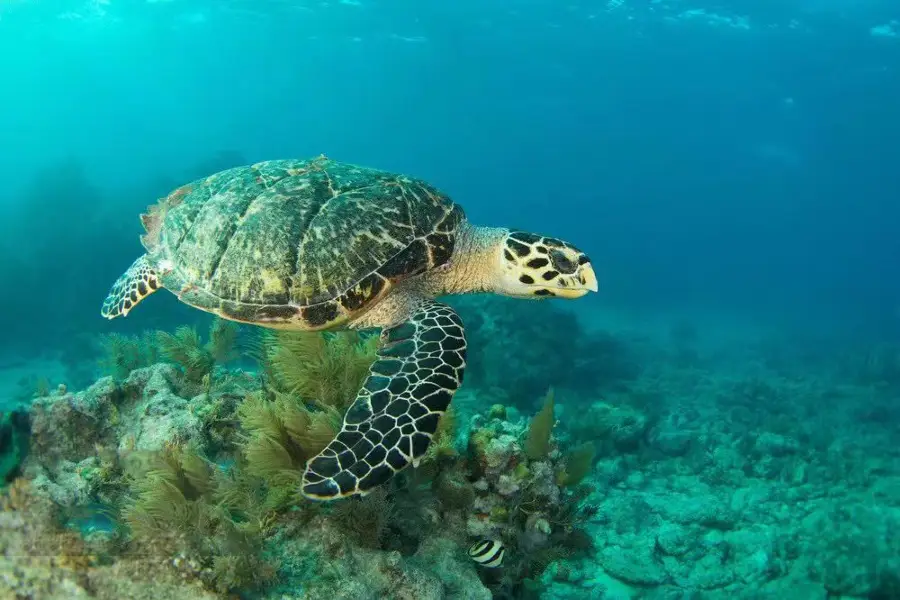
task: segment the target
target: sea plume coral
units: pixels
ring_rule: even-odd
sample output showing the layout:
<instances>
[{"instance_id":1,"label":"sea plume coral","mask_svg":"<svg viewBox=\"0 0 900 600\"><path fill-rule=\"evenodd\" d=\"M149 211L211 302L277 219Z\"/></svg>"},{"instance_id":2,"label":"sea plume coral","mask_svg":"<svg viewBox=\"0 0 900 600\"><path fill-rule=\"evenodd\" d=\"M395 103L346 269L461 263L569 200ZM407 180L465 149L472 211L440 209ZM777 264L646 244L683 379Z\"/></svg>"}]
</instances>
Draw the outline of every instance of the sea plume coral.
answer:
<instances>
[{"instance_id":1,"label":"sea plume coral","mask_svg":"<svg viewBox=\"0 0 900 600\"><path fill-rule=\"evenodd\" d=\"M101 355L99 362L102 372L110 374L118 381L126 379L131 372L137 369L151 366L159 359L159 348L156 335L148 332L141 335L131 335L115 333L105 334L99 338L98 345Z\"/></svg>"},{"instance_id":2,"label":"sea plume coral","mask_svg":"<svg viewBox=\"0 0 900 600\"><path fill-rule=\"evenodd\" d=\"M208 587L221 593L263 585L274 576L274 567L261 559L261 545L268 520L246 511L252 494L240 486L243 482L229 477L193 450L181 446L169 445L159 452L139 454L132 457L127 468L131 479L131 496L122 510L122 517L139 547L178 557L173 563L177 567L187 567L188 574L201 578Z\"/></svg>"},{"instance_id":3,"label":"sea plume coral","mask_svg":"<svg viewBox=\"0 0 900 600\"><path fill-rule=\"evenodd\" d=\"M187 531L200 524L207 525L196 533L204 534L213 521L209 506L205 502L205 497L214 487L212 466L195 453L174 445L168 445L161 452L136 454L127 462L132 480L131 491L132 497L123 510L123 519L136 536L152 537L169 528L179 531Z\"/></svg>"},{"instance_id":4,"label":"sea plume coral","mask_svg":"<svg viewBox=\"0 0 900 600\"><path fill-rule=\"evenodd\" d=\"M330 406L342 411L348 407L355 397L374 359L378 340L376 336L364 337L353 331L334 333L267 331L262 333L256 352L262 363L270 384L281 392L295 395L321 406Z\"/></svg>"},{"instance_id":5,"label":"sea plume coral","mask_svg":"<svg viewBox=\"0 0 900 600\"><path fill-rule=\"evenodd\" d=\"M162 332L157 332L157 340L162 356L181 367L188 382L200 383L211 374L215 365L233 359L237 335L237 328L233 323L216 318L210 328L208 340L204 343L196 329L188 326L179 327L173 334Z\"/></svg>"},{"instance_id":6,"label":"sea plume coral","mask_svg":"<svg viewBox=\"0 0 900 600\"><path fill-rule=\"evenodd\" d=\"M303 468L307 460L322 450L339 430L342 414L332 407L326 406L316 410L310 409L300 400L294 396L273 391L271 399L265 392L260 391L247 396L238 410L240 424L243 431L243 440L240 444L243 461L242 470L249 476L258 478L266 491L264 507L274 510L283 508L295 500Z\"/></svg>"}]
</instances>

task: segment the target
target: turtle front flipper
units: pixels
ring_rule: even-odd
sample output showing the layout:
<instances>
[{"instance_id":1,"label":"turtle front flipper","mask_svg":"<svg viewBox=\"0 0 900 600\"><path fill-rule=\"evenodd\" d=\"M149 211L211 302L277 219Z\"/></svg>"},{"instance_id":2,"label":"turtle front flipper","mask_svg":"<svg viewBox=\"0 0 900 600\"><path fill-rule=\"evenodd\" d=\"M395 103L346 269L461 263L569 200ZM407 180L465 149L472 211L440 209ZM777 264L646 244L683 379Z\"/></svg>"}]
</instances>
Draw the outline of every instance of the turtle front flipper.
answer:
<instances>
[{"instance_id":1,"label":"turtle front flipper","mask_svg":"<svg viewBox=\"0 0 900 600\"><path fill-rule=\"evenodd\" d=\"M446 410L462 380L465 367L466 342L462 322L454 310L446 305L431 301L420 303L409 320L384 330L377 358L370 368L370 373L356 399L345 415L342 429L323 451L308 462L303 478L301 494L313 500L327 500L356 495L365 495L411 463L415 465L426 451L437 429L440 418Z\"/></svg>"},{"instance_id":2,"label":"turtle front flipper","mask_svg":"<svg viewBox=\"0 0 900 600\"><path fill-rule=\"evenodd\" d=\"M138 258L123 275L121 275L113 285L103 303L101 315L109 320L121 316L126 316L135 305L162 286L159 280L157 271L150 263L146 254Z\"/></svg>"}]
</instances>

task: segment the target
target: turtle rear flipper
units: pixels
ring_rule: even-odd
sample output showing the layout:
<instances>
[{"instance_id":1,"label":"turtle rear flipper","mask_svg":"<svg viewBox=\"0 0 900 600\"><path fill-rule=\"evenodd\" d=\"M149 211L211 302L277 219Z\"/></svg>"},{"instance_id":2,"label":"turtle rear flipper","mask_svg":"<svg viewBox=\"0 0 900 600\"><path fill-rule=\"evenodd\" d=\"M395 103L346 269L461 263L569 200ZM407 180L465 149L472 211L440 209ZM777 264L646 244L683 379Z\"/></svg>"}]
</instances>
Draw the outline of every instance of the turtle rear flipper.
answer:
<instances>
[{"instance_id":1,"label":"turtle rear flipper","mask_svg":"<svg viewBox=\"0 0 900 600\"><path fill-rule=\"evenodd\" d=\"M113 285L103 303L101 315L109 320L121 316L126 316L134 306L146 297L162 287L157 271L150 263L146 254L138 258L123 275L121 275Z\"/></svg>"},{"instance_id":2,"label":"turtle rear flipper","mask_svg":"<svg viewBox=\"0 0 900 600\"><path fill-rule=\"evenodd\" d=\"M377 360L370 367L370 373L356 399L345 415L342 429L323 451L309 461L303 477L301 494L313 500L327 500L356 495L365 495L411 463L415 465L426 451L437 429L440 418L446 410L462 380L465 366L466 342L461 320L453 309L441 303L426 301L419 305L408 320L383 331Z\"/></svg>"}]
</instances>

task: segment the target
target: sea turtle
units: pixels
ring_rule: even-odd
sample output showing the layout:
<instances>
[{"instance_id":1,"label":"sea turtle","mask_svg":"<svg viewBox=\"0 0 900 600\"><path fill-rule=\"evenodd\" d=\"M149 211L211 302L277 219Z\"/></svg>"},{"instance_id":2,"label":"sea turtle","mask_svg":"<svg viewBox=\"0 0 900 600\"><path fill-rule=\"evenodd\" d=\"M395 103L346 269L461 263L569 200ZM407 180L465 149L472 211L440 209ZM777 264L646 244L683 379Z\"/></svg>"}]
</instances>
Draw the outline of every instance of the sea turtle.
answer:
<instances>
[{"instance_id":1,"label":"sea turtle","mask_svg":"<svg viewBox=\"0 0 900 600\"><path fill-rule=\"evenodd\" d=\"M127 315L140 301L162 287L172 291L184 303L227 319L276 329L307 330L382 328L379 351L361 390L345 416L341 430L325 449L307 463L300 492L308 498L322 500L365 494L423 456L462 378L467 359L463 324L454 309L434 299L445 294L488 292L523 298L578 298L598 287L589 257L577 248L557 239L516 230L470 226L461 207L428 183L412 177L334 161L322 156L308 160L273 160L226 170L177 188L141 216L146 233L140 238L146 251L113 285L100 313L110 319Z\"/></svg>"}]
</instances>

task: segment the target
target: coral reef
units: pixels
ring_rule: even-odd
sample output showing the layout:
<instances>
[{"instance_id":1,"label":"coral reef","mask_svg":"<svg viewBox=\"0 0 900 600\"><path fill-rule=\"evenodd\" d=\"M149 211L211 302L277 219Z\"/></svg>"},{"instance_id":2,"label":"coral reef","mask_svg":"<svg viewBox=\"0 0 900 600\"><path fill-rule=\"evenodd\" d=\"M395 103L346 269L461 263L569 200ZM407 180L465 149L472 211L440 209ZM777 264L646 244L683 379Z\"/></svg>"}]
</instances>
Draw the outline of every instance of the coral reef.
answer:
<instances>
[{"instance_id":1,"label":"coral reef","mask_svg":"<svg viewBox=\"0 0 900 600\"><path fill-rule=\"evenodd\" d=\"M93 537L109 563L120 564L140 555L164 566L174 576L215 594L279 593L276 597L317 598L328 592L338 580L353 598L428 598L453 597L490 598L473 565L458 549L466 542L442 531L429 484L450 462L462 462L454 445L454 411L449 411L418 475L403 480L398 489L382 489L365 498L328 506L309 502L299 497L297 484L305 461L333 437L374 356L372 341L355 335L291 334L265 335L258 345L262 377L212 366L224 355L213 350L216 333L206 345L191 331L141 337L159 345L156 350L142 349L141 356L169 357L174 364L159 363L104 378L77 394L61 389L36 399L31 408L31 452L24 468L30 497L53 510L44 520L47 535ZM301 551L320 566L319 577L285 588L299 566L290 551ZM76 590L82 580L95 572L93 562L77 573L60 573L60 589ZM115 359L106 364L115 371L127 362ZM18 593L27 589L27 581L14 584ZM301 539L285 538L285 531L298 535Z\"/></svg>"},{"instance_id":2,"label":"coral reef","mask_svg":"<svg viewBox=\"0 0 900 600\"><path fill-rule=\"evenodd\" d=\"M192 330L108 340L106 375L79 392L44 384L27 411L0 425L0 449L14 448L10 480L0 512L0 570L0 595L29 598L251 598L256 599L375 598L547 598L897 598L900 593L900 434L896 428L896 393L887 349L863 368L778 353L761 346L726 355L705 352L700 331L679 323L658 346L629 336L532 330L533 339L516 338L523 324L488 308L476 328L484 346L472 358L474 374L439 424L438 434L421 463L365 497L329 503L310 503L296 492L303 465L332 436L374 356L374 338L355 334L265 334L253 345L258 371L226 367L235 333L214 330L206 342ZM499 541L507 550L498 568L479 567L464 550L480 538ZM499 364L503 356L534 371L522 374ZM608 369L592 374L593 356L606 356ZM815 376L802 375L802 360L815 361ZM23 427L30 427L29 448L21 444ZM553 308L549 321L569 319Z\"/></svg>"},{"instance_id":3,"label":"coral reef","mask_svg":"<svg viewBox=\"0 0 900 600\"><path fill-rule=\"evenodd\" d=\"M579 482L568 474L574 459L581 462L575 475L581 481L588 473L593 450L584 465L587 450L579 449L576 454L562 453L552 432L554 423L554 399L551 391L545 397L543 408L533 418L514 421L475 415L473 432L469 440L468 479L473 480L474 498L466 522L467 533L475 538L501 539L508 546L509 554L503 574L490 583L495 597L520 597L524 594L538 594L542 588L539 577L554 560L589 555L593 545L584 527L596 507L584 501L591 487L575 485Z\"/></svg>"},{"instance_id":4,"label":"coral reef","mask_svg":"<svg viewBox=\"0 0 900 600\"><path fill-rule=\"evenodd\" d=\"M282 566L283 581L271 597L283 600L314 600L335 598L345 600L379 600L386 598L409 600L454 598L474 600L489 600L492 594L481 583L472 565L459 550L458 541L440 536L430 536L423 540L414 553L407 555L395 550L388 551L347 542L342 529L335 527L335 520L322 515L298 526L289 526L279 532L273 541L284 555L293 557L292 563Z\"/></svg>"},{"instance_id":5,"label":"coral reef","mask_svg":"<svg viewBox=\"0 0 900 600\"><path fill-rule=\"evenodd\" d=\"M599 452L591 480L597 489L587 500L600 508L587 526L597 548L596 563L557 564L544 575L548 597L583 597L822 598L832 597L895 598L900 546L894 535L900 518L900 477L896 452L885 451L895 434L860 418L856 402L872 404L871 390L849 388L824 378L788 378L754 367L747 373L724 377L694 365L689 372L665 368L635 383L631 391L599 401L566 428L574 440L592 439ZM826 400L835 409L825 414L819 408Z\"/></svg>"},{"instance_id":6,"label":"coral reef","mask_svg":"<svg viewBox=\"0 0 900 600\"><path fill-rule=\"evenodd\" d=\"M167 560L145 556L130 556L115 549L115 540L103 534L83 536L76 531L59 528L60 517L58 507L31 487L25 479L19 479L0 495L0 574L0 597L30 600L120 600L124 598L136 600L172 600L188 598L199 600L212 600L218 596L205 590L200 582L186 579Z\"/></svg>"}]
</instances>

